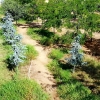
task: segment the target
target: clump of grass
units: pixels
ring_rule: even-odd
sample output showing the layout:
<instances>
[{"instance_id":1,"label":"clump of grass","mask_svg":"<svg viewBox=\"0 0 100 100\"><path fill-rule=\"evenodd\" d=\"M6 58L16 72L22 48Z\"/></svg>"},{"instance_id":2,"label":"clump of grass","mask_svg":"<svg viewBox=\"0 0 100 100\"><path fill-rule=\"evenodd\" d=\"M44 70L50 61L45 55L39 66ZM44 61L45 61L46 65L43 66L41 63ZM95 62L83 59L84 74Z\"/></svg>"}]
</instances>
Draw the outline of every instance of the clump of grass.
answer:
<instances>
[{"instance_id":1,"label":"clump of grass","mask_svg":"<svg viewBox=\"0 0 100 100\"><path fill-rule=\"evenodd\" d=\"M31 60L35 59L38 55L38 53L35 49L34 46L30 45L26 45L26 56L25 54L26 57L24 61L24 63L20 64L20 66L29 64Z\"/></svg>"},{"instance_id":2,"label":"clump of grass","mask_svg":"<svg viewBox=\"0 0 100 100\"><path fill-rule=\"evenodd\" d=\"M24 80L12 80L8 82L7 82L1 86L0 87L0 100L49 100L49 97L42 89L35 81L33 81L26 79L22 79Z\"/></svg>"},{"instance_id":3,"label":"clump of grass","mask_svg":"<svg viewBox=\"0 0 100 100\"><path fill-rule=\"evenodd\" d=\"M64 53L58 49L53 49L49 55L49 57L56 60L60 60L64 55Z\"/></svg>"},{"instance_id":4,"label":"clump of grass","mask_svg":"<svg viewBox=\"0 0 100 100\"><path fill-rule=\"evenodd\" d=\"M94 57L93 57L90 55L85 55L85 60L87 61L88 65L89 66L94 67L98 69L100 69L100 63L98 59Z\"/></svg>"},{"instance_id":5,"label":"clump of grass","mask_svg":"<svg viewBox=\"0 0 100 100\"><path fill-rule=\"evenodd\" d=\"M18 22L20 24L25 24L27 22L23 19L19 19Z\"/></svg>"},{"instance_id":6,"label":"clump of grass","mask_svg":"<svg viewBox=\"0 0 100 100\"><path fill-rule=\"evenodd\" d=\"M26 54L27 59L31 59L29 60L35 59L38 55L38 53L32 45L28 45L27 44L26 49L27 47Z\"/></svg>"}]
</instances>

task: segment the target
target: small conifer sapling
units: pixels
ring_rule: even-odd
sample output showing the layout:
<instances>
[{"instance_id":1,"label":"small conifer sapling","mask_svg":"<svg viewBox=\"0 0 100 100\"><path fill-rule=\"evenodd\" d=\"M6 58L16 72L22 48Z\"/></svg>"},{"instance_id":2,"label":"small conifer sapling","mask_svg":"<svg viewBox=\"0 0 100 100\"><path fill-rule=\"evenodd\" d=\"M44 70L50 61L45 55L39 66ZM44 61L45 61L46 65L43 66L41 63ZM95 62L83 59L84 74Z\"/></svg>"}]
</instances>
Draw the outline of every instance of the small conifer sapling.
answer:
<instances>
[{"instance_id":1,"label":"small conifer sapling","mask_svg":"<svg viewBox=\"0 0 100 100\"><path fill-rule=\"evenodd\" d=\"M10 46L11 45L13 52L12 56L11 54L8 60L9 62L8 61L9 65L11 65L13 67L14 67L18 66L20 62L22 62L25 57L24 54L25 56L25 51L26 47L20 42L22 38L23 37L19 34L17 34L12 22L13 19L12 18L10 14L10 13L7 12L5 15L4 19L3 17L3 22L5 23L2 24L3 34L5 36L6 44L7 42Z\"/></svg>"},{"instance_id":2,"label":"small conifer sapling","mask_svg":"<svg viewBox=\"0 0 100 100\"><path fill-rule=\"evenodd\" d=\"M83 53L81 49L80 41L81 37L80 35L79 35L75 37L73 42L72 43L72 47L70 51L68 52L72 55L68 58L66 58L67 62L68 63L73 66L73 72L75 72L75 67L77 66L81 66L87 63L83 61L84 59Z\"/></svg>"}]
</instances>

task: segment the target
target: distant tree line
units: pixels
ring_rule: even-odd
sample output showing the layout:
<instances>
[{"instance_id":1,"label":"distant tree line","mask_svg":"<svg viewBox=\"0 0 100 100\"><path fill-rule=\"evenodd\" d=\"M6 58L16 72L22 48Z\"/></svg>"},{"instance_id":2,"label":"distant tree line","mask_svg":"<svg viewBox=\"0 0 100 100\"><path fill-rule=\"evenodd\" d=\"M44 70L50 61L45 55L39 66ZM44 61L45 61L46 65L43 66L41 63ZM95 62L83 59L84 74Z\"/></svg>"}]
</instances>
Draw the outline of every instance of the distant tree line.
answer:
<instances>
[{"instance_id":1,"label":"distant tree line","mask_svg":"<svg viewBox=\"0 0 100 100\"><path fill-rule=\"evenodd\" d=\"M79 29L84 29L87 33L85 34L88 34L92 39L92 32L96 31L100 31L99 27L100 25L100 15L99 15L94 12L100 12L100 0L49 0L49 2L48 3L43 0L5 0L2 5L2 9L3 7L4 11L6 11L10 12L16 21L16 23L19 18L22 18L28 21L32 21L38 17L42 19L42 24L43 28L48 28L52 27L56 28L59 27L64 24L69 28L74 28L76 31L77 34L79 31Z\"/></svg>"}]
</instances>

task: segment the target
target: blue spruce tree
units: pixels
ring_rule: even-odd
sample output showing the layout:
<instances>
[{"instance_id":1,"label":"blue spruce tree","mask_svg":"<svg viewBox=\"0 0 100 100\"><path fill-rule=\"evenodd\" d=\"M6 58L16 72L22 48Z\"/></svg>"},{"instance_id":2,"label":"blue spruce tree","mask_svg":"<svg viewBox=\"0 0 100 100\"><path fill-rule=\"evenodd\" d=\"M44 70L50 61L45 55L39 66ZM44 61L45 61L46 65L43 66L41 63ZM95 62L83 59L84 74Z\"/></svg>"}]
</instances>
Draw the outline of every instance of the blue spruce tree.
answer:
<instances>
[{"instance_id":1,"label":"blue spruce tree","mask_svg":"<svg viewBox=\"0 0 100 100\"><path fill-rule=\"evenodd\" d=\"M19 42L21 39L22 38L21 35L17 34L16 35L16 31L14 27L12 22L13 20L11 15L7 12L5 15L4 19L3 17L3 21L4 23L2 25L3 33L5 37L5 39L8 44L12 44L16 42Z\"/></svg>"},{"instance_id":2,"label":"blue spruce tree","mask_svg":"<svg viewBox=\"0 0 100 100\"><path fill-rule=\"evenodd\" d=\"M26 47L22 44L21 44L20 40L21 42L22 36L18 34L16 34L16 31L13 25L13 21L12 23L13 20L10 14L9 15L8 11L3 19L3 23L4 22L2 25L3 33L5 37L6 42L11 45L13 52L13 54L9 56L11 57L8 59L9 63L9 65L13 67L13 68L19 65L20 62L23 62L24 57L25 58L24 54L25 56L25 51Z\"/></svg>"},{"instance_id":3,"label":"blue spruce tree","mask_svg":"<svg viewBox=\"0 0 100 100\"><path fill-rule=\"evenodd\" d=\"M16 66L20 65L18 64L22 62L23 62L24 57L25 59L24 53L25 55L25 48L26 48L23 44L19 43L15 44L12 45L13 53L10 57L9 60L11 65Z\"/></svg>"},{"instance_id":4,"label":"blue spruce tree","mask_svg":"<svg viewBox=\"0 0 100 100\"><path fill-rule=\"evenodd\" d=\"M70 57L66 59L68 63L74 67L73 70L74 73L75 71L75 67L77 66L81 66L87 63L83 61L84 59L83 53L81 49L80 41L81 37L81 36L79 35L75 37L73 42L72 43L72 47L70 51L68 52L72 55Z\"/></svg>"}]
</instances>

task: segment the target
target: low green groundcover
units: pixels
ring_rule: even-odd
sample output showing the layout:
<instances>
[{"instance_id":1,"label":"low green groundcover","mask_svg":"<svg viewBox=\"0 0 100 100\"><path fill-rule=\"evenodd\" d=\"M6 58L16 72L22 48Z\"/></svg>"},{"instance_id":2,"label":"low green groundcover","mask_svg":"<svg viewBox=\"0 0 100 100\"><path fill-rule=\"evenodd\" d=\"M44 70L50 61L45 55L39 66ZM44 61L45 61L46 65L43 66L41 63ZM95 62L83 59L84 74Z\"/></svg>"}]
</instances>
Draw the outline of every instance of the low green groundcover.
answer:
<instances>
[{"instance_id":1,"label":"low green groundcover","mask_svg":"<svg viewBox=\"0 0 100 100\"><path fill-rule=\"evenodd\" d=\"M28 80L29 79L26 79L22 80L12 80L6 83L1 86L0 87L0 100L49 100L49 97L48 96L36 82Z\"/></svg>"}]
</instances>

